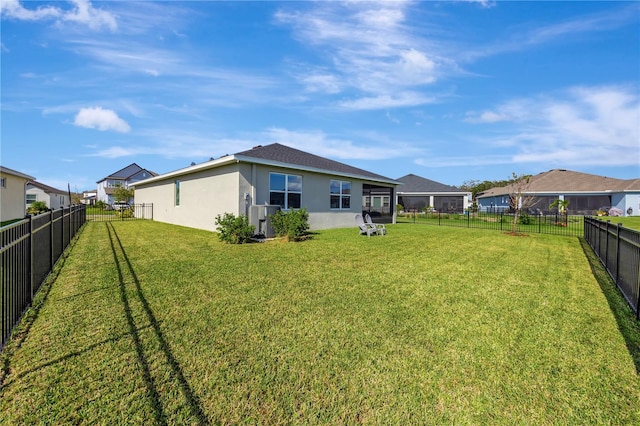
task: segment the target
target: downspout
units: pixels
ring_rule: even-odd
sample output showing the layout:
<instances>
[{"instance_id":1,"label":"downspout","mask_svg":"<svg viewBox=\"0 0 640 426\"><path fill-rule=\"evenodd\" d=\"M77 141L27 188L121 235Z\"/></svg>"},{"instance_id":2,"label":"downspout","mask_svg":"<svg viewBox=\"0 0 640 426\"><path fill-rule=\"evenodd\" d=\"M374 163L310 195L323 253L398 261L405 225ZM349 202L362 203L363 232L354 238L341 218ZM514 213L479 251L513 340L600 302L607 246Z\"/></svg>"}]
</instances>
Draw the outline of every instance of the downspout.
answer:
<instances>
[{"instance_id":1,"label":"downspout","mask_svg":"<svg viewBox=\"0 0 640 426\"><path fill-rule=\"evenodd\" d=\"M251 175L251 195L250 204L253 205L257 195L256 190L256 181L257 177L256 164L252 164Z\"/></svg>"},{"instance_id":2,"label":"downspout","mask_svg":"<svg viewBox=\"0 0 640 426\"><path fill-rule=\"evenodd\" d=\"M30 181L28 180L26 180L24 184L23 197L23 201L22 205L24 206L24 213L23 217L26 217L27 213L26 199L26 195L27 185L28 185Z\"/></svg>"}]
</instances>

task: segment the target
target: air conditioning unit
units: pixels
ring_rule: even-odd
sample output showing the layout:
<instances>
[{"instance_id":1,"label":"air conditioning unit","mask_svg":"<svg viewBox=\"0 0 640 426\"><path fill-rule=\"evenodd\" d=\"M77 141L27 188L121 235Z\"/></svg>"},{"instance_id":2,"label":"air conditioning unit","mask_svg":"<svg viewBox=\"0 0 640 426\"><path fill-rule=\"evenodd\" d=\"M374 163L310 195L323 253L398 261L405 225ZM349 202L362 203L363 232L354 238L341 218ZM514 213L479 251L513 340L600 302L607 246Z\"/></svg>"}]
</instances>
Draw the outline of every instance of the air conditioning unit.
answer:
<instances>
[{"instance_id":1,"label":"air conditioning unit","mask_svg":"<svg viewBox=\"0 0 640 426\"><path fill-rule=\"evenodd\" d=\"M256 227L256 233L264 235L267 238L272 238L276 236L271 224L270 216L276 213L281 207L277 205L253 205L250 209L250 215L249 219L250 223Z\"/></svg>"}]
</instances>

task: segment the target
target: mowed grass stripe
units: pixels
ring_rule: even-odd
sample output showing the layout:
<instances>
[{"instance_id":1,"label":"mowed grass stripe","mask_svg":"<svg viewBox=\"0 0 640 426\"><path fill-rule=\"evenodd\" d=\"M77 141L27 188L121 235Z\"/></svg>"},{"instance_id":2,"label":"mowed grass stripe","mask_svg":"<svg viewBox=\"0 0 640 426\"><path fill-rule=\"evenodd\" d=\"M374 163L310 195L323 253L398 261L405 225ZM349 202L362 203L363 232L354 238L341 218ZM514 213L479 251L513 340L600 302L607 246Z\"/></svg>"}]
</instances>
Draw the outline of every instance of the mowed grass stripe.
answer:
<instances>
[{"instance_id":1,"label":"mowed grass stripe","mask_svg":"<svg viewBox=\"0 0 640 426\"><path fill-rule=\"evenodd\" d=\"M10 372L1 391L0 408L8 422L153 423L315 423L319 424L458 423L634 423L640 419L640 388L635 364L578 239L540 235L513 237L494 231L394 224L386 237L359 237L355 228L325 231L302 243L273 242L238 246L221 244L213 233L146 221L88 224L55 283L29 334L10 360Z\"/></svg>"}]
</instances>

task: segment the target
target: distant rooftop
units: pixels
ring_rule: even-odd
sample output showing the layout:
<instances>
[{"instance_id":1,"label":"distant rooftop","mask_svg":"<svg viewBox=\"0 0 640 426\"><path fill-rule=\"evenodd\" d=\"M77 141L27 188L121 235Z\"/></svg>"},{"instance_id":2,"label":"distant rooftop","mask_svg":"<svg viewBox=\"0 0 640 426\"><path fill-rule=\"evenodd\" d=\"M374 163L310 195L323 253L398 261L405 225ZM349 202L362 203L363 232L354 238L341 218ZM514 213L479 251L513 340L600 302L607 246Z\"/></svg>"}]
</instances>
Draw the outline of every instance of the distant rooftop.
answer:
<instances>
[{"instance_id":1,"label":"distant rooftop","mask_svg":"<svg viewBox=\"0 0 640 426\"><path fill-rule=\"evenodd\" d=\"M27 183L29 184L28 185L38 188L48 193L62 194L66 194L69 192L61 190L60 190L36 181L31 181Z\"/></svg>"},{"instance_id":2,"label":"distant rooftop","mask_svg":"<svg viewBox=\"0 0 640 426\"><path fill-rule=\"evenodd\" d=\"M640 179L634 179L626 180L578 172L562 169L552 169L552 170L535 175L531 177L526 192L529 193L562 192L573 192L640 191ZM480 197L495 196L508 194L513 191L509 186L492 188L477 195Z\"/></svg>"},{"instance_id":3,"label":"distant rooftop","mask_svg":"<svg viewBox=\"0 0 640 426\"><path fill-rule=\"evenodd\" d=\"M126 180L131 177L140 172L145 170L152 176L157 176L157 173L144 169L135 163L133 163L128 166L98 181L98 183L108 179Z\"/></svg>"},{"instance_id":4,"label":"distant rooftop","mask_svg":"<svg viewBox=\"0 0 640 426\"><path fill-rule=\"evenodd\" d=\"M457 187L444 184L428 179L412 174L408 174L396 180L404 184L398 189L398 194L411 193L432 193L445 192L449 193L454 192L465 194L469 192L458 188Z\"/></svg>"}]
</instances>

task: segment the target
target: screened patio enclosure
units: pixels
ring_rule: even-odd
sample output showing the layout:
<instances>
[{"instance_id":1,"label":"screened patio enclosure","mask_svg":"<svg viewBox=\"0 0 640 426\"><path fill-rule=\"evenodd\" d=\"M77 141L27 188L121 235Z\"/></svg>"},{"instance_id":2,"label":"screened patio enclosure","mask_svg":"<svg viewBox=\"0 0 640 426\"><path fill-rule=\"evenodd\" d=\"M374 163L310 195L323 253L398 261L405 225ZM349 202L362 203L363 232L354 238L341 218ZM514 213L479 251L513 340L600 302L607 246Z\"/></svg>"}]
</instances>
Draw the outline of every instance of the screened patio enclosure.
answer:
<instances>
[{"instance_id":1,"label":"screened patio enclosure","mask_svg":"<svg viewBox=\"0 0 640 426\"><path fill-rule=\"evenodd\" d=\"M380 186L368 184L363 184L363 199L362 201L363 215L369 214L374 222L383 223L392 223L394 210L393 202L394 198L394 190L392 187Z\"/></svg>"}]
</instances>

